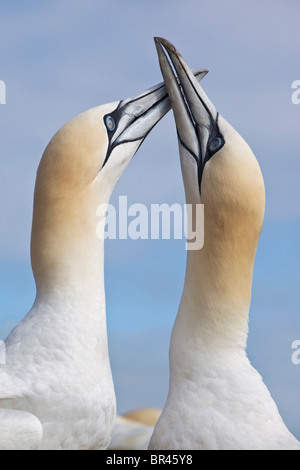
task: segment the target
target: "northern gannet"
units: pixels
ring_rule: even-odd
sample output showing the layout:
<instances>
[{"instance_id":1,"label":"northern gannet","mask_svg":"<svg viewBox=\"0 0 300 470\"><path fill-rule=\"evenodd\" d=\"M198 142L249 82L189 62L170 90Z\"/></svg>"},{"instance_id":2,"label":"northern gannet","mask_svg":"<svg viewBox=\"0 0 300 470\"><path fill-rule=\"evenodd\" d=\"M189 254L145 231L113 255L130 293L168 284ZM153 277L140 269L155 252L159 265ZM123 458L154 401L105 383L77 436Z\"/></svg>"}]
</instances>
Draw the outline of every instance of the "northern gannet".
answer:
<instances>
[{"instance_id":1,"label":"northern gannet","mask_svg":"<svg viewBox=\"0 0 300 470\"><path fill-rule=\"evenodd\" d=\"M260 375L251 365L245 352L248 329L248 318L254 261L264 216L265 198L264 182L258 162L248 145L218 112L201 87L194 79L187 65L174 46L164 39L155 38L161 70L167 87L176 122L183 178L187 204L204 204L204 247L197 251L188 250L185 282L181 301L172 334L170 348L170 384L166 403L151 440L149 449L238 449L300 449L300 444L286 427L271 396ZM170 62L179 76L180 88L174 78Z\"/></svg>"},{"instance_id":2,"label":"northern gannet","mask_svg":"<svg viewBox=\"0 0 300 470\"><path fill-rule=\"evenodd\" d=\"M147 450L154 430L154 428L161 413L161 410L154 408L142 408L116 417L116 424L111 441L108 447L108 450Z\"/></svg>"},{"instance_id":3,"label":"northern gannet","mask_svg":"<svg viewBox=\"0 0 300 470\"><path fill-rule=\"evenodd\" d=\"M161 410L156 408L139 408L127 413L123 415L126 419L130 420L149 426L155 426L161 414Z\"/></svg>"},{"instance_id":4,"label":"northern gannet","mask_svg":"<svg viewBox=\"0 0 300 470\"><path fill-rule=\"evenodd\" d=\"M117 181L148 133L170 108L169 100L163 83L133 98L96 107L81 114L64 125L55 135L47 146L38 168L35 190L31 244L31 257L37 292L35 302L31 310L6 339L6 364L0 366L0 449L10 448L33 449L105 449L110 442L115 420L115 396L108 353L104 281L104 236L99 238L99 219L96 211L100 204L107 204ZM198 71L199 80L205 74Z\"/></svg>"},{"instance_id":5,"label":"northern gannet","mask_svg":"<svg viewBox=\"0 0 300 470\"><path fill-rule=\"evenodd\" d=\"M112 437L111 441L108 447L108 450L147 450L154 430L154 426L147 425L127 418L123 416L118 415L116 418L116 423L114 431Z\"/></svg>"}]
</instances>

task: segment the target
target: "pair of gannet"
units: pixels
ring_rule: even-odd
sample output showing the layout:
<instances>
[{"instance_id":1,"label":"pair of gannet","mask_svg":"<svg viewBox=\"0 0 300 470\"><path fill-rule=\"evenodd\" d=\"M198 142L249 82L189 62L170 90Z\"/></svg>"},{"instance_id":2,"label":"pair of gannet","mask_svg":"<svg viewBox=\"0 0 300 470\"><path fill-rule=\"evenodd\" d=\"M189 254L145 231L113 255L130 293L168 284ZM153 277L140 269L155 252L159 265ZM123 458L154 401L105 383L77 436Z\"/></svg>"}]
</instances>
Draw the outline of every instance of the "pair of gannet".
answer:
<instances>
[{"instance_id":1,"label":"pair of gannet","mask_svg":"<svg viewBox=\"0 0 300 470\"><path fill-rule=\"evenodd\" d=\"M184 289L172 334L170 348L170 381L168 398L151 440L150 449L270 449L300 449L300 444L288 430L281 418L275 403L257 371L251 366L245 351L248 329L248 318L254 261L264 216L265 194L263 178L257 161L248 145L218 112L195 79L189 68L174 46L164 39L156 38L160 65L174 113L178 136L180 156L187 204L204 204L204 247L198 251L188 251ZM179 85L175 78L170 63L174 68L179 79Z\"/></svg>"},{"instance_id":2,"label":"pair of gannet","mask_svg":"<svg viewBox=\"0 0 300 470\"><path fill-rule=\"evenodd\" d=\"M107 344L104 280L104 247L99 235L97 207L108 202L117 181L148 133L170 108L166 88L161 84L134 98L97 107L78 116L65 125L52 139L45 151L38 169L35 192L31 251L37 294L33 308L6 339L6 365L0 365L0 449L105 449L110 442L115 422L116 405ZM251 367L245 353L252 274L256 248L264 214L264 186L258 163L246 143L217 112L174 47L164 40L156 39L161 66L176 119L187 203L205 203L205 244L202 250L188 253L185 287L172 336L170 354L170 388L167 403L151 438L150 449L187 449L300 448L299 444L285 427L275 405L257 372ZM161 45L164 45L179 76L179 86ZM204 71L198 73L198 80L205 75Z\"/></svg>"},{"instance_id":3,"label":"pair of gannet","mask_svg":"<svg viewBox=\"0 0 300 470\"><path fill-rule=\"evenodd\" d=\"M52 139L44 152L38 169L35 189L31 247L32 266L37 288L36 300L31 310L6 339L6 365L0 365L0 449L106 449L110 441L115 424L116 404L108 352L104 282L104 238L99 232L98 205L108 203L113 189L124 170L149 132L170 108L169 99L163 83L133 98L96 107L77 116L61 128Z\"/></svg>"}]
</instances>

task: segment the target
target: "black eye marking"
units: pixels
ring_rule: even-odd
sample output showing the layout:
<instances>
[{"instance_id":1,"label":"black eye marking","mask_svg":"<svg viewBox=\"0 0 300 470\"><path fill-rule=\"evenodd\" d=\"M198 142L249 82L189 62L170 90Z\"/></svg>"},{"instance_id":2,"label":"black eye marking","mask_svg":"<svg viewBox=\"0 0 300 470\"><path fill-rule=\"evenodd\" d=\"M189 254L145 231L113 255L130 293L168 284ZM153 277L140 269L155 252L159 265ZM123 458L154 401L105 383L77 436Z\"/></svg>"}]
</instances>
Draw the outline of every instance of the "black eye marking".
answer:
<instances>
[{"instance_id":1,"label":"black eye marking","mask_svg":"<svg viewBox=\"0 0 300 470\"><path fill-rule=\"evenodd\" d=\"M215 121L211 121L210 132L210 138L207 145L206 151L206 155L204 160L204 164L217 152L224 146L225 142L221 132L220 133L218 122L219 118L219 114L218 112Z\"/></svg>"},{"instance_id":2,"label":"black eye marking","mask_svg":"<svg viewBox=\"0 0 300 470\"><path fill-rule=\"evenodd\" d=\"M105 119L105 124L108 130L108 131L112 132L111 131L115 130L116 124L115 120L112 116L108 115L107 115Z\"/></svg>"},{"instance_id":3,"label":"black eye marking","mask_svg":"<svg viewBox=\"0 0 300 470\"><path fill-rule=\"evenodd\" d=\"M211 155L217 152L224 144L224 140L221 137L217 136L219 137L215 137L209 142L208 146L208 150Z\"/></svg>"}]
</instances>

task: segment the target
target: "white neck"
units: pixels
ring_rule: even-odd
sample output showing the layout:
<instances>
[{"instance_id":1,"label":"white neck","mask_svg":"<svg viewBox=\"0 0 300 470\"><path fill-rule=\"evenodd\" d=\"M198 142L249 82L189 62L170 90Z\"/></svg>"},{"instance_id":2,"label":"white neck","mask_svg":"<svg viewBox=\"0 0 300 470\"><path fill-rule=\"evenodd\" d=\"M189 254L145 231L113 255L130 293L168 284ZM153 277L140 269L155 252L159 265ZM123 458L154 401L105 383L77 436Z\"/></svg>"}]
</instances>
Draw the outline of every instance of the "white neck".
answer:
<instances>
[{"instance_id":1,"label":"white neck","mask_svg":"<svg viewBox=\"0 0 300 470\"><path fill-rule=\"evenodd\" d=\"M173 331L170 350L170 359L171 379L181 373L185 374L188 369L200 371L203 358L206 353L208 358L212 358L214 350L221 359L223 354L221 350L236 352L244 354L248 331L248 316L251 294L253 268L256 249L259 234L259 230L249 230L248 220L234 220L225 213L223 220L216 220L215 213L208 204L204 204L205 228L204 245L202 249L197 251L188 251L185 283L182 297Z\"/></svg>"},{"instance_id":2,"label":"white neck","mask_svg":"<svg viewBox=\"0 0 300 470\"><path fill-rule=\"evenodd\" d=\"M35 196L31 248L32 266L37 288L37 296L33 311L38 315L48 315L50 324L57 329L59 324L59 331L63 330L65 335L75 337L82 336L92 346L94 338L97 343L102 345L101 349L107 352L106 314L105 305L104 272L104 241L99 239L99 234L96 230L98 221L96 213L98 204L108 199L107 195L101 192L97 186L92 184L86 188L68 192L68 188L62 193L56 188L52 189L42 177L37 177Z\"/></svg>"}]
</instances>

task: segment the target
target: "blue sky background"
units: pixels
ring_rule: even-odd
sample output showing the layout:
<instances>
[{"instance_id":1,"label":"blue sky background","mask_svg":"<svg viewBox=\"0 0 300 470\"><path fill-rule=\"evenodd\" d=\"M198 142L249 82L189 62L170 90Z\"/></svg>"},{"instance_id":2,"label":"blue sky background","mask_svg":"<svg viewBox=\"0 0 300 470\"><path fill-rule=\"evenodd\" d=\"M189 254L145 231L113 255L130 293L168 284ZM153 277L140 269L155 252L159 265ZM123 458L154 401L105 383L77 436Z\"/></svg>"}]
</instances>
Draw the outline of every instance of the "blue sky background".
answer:
<instances>
[{"instance_id":1,"label":"blue sky background","mask_svg":"<svg viewBox=\"0 0 300 470\"><path fill-rule=\"evenodd\" d=\"M153 36L163 36L175 44L191 67L209 68L210 72L203 82L205 90L220 112L247 140L259 160L266 184L266 216L255 265L248 348L248 355L265 380L289 428L300 440L300 366L291 364L292 342L300 337L300 131L300 105L292 105L292 81L300 79L299 54L299 21L300 5L297 0L230 0L226 1L174 0L84 0L21 1L11 0L0 5L0 79L7 83L7 104L0 107L0 339L4 339L7 333L30 309L35 297L35 288L31 271L29 252L33 194L36 170L43 150L54 133L67 121L77 114L96 105L132 96L161 81ZM185 267L184 241L111 240L106 243L106 281L108 328L111 359L120 413L141 406L163 406L168 389L168 350L170 335L182 290ZM170 112L146 139L116 188L112 200L116 205L119 195L128 195L128 203L185 203L173 117Z\"/></svg>"}]
</instances>

